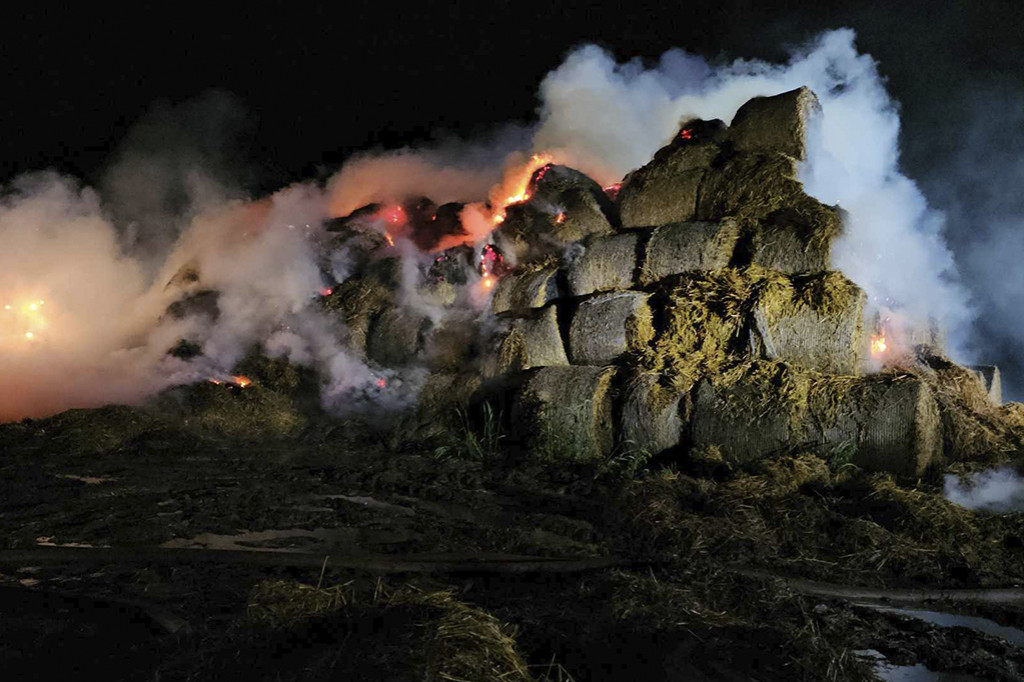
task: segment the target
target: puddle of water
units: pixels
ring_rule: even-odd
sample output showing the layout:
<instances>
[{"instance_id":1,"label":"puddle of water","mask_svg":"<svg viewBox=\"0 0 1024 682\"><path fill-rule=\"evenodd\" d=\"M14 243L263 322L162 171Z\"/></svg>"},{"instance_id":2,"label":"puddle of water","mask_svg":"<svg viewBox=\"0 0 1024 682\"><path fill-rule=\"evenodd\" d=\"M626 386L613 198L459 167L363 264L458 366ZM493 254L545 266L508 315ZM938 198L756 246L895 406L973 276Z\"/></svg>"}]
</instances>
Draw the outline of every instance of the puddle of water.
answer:
<instances>
[{"instance_id":1,"label":"puddle of water","mask_svg":"<svg viewBox=\"0 0 1024 682\"><path fill-rule=\"evenodd\" d=\"M997 637L1017 647L1024 647L1024 631L1011 627L1003 626L987 618L963 615L920 609L899 608L868 603L858 604L883 612L912 617L942 627L965 627L979 632Z\"/></svg>"},{"instance_id":2,"label":"puddle of water","mask_svg":"<svg viewBox=\"0 0 1024 682\"><path fill-rule=\"evenodd\" d=\"M354 546L359 533L354 529L346 528L309 530L301 529L284 529L261 531L246 531L230 535L223 534L203 533L190 538L175 538L160 545L165 548L199 548L221 550L237 550L283 552L304 552L328 546Z\"/></svg>"},{"instance_id":3,"label":"puddle of water","mask_svg":"<svg viewBox=\"0 0 1024 682\"><path fill-rule=\"evenodd\" d=\"M878 677L885 682L986 682L974 676L959 673L939 672L933 671L921 664L910 666L895 665L888 663L884 655L873 649L854 651L855 655L875 661L875 672Z\"/></svg>"}]
</instances>

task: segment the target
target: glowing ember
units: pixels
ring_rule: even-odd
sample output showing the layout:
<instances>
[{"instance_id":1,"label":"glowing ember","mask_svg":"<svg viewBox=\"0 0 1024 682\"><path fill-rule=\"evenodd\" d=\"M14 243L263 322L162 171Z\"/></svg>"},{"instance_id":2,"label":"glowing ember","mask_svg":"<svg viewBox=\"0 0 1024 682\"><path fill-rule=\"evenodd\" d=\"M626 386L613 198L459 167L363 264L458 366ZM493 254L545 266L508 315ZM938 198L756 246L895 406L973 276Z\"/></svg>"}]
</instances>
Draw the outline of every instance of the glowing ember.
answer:
<instances>
[{"instance_id":1,"label":"glowing ember","mask_svg":"<svg viewBox=\"0 0 1024 682\"><path fill-rule=\"evenodd\" d=\"M689 140L693 139L693 132L691 128L686 128L679 131L678 138L682 140Z\"/></svg>"},{"instance_id":2,"label":"glowing ember","mask_svg":"<svg viewBox=\"0 0 1024 682\"><path fill-rule=\"evenodd\" d=\"M385 220L392 224L404 223L406 217L404 208L399 205L386 209L385 216Z\"/></svg>"},{"instance_id":3,"label":"glowing ember","mask_svg":"<svg viewBox=\"0 0 1024 682\"><path fill-rule=\"evenodd\" d=\"M564 222L566 217L564 212L559 212L555 217L554 223L558 224L563 224Z\"/></svg>"},{"instance_id":4,"label":"glowing ember","mask_svg":"<svg viewBox=\"0 0 1024 682\"><path fill-rule=\"evenodd\" d=\"M376 383L377 387L381 388L385 388L386 386L386 380L383 378L377 378Z\"/></svg>"},{"instance_id":5,"label":"glowing ember","mask_svg":"<svg viewBox=\"0 0 1024 682\"><path fill-rule=\"evenodd\" d=\"M207 380L209 381L208 382L215 385L221 385L222 381L215 379L211 378Z\"/></svg>"},{"instance_id":6,"label":"glowing ember","mask_svg":"<svg viewBox=\"0 0 1024 682\"><path fill-rule=\"evenodd\" d=\"M883 354L887 351L887 345L884 330L881 334L872 336L870 344L870 349L871 355L877 357Z\"/></svg>"},{"instance_id":7,"label":"glowing ember","mask_svg":"<svg viewBox=\"0 0 1024 682\"><path fill-rule=\"evenodd\" d=\"M384 235L386 240L389 245L393 247L395 244L394 240L391 235L387 232L385 232Z\"/></svg>"},{"instance_id":8,"label":"glowing ember","mask_svg":"<svg viewBox=\"0 0 1024 682\"><path fill-rule=\"evenodd\" d=\"M494 277L489 274L485 274L482 279L483 287L486 289L491 289L494 284Z\"/></svg>"},{"instance_id":9,"label":"glowing ember","mask_svg":"<svg viewBox=\"0 0 1024 682\"><path fill-rule=\"evenodd\" d=\"M252 382L248 377L242 376L232 376L233 383L242 388L249 386Z\"/></svg>"},{"instance_id":10,"label":"glowing ember","mask_svg":"<svg viewBox=\"0 0 1024 682\"><path fill-rule=\"evenodd\" d=\"M29 331L30 332L25 332L25 338L29 340L30 340L34 339L34 335L33 332Z\"/></svg>"},{"instance_id":11,"label":"glowing ember","mask_svg":"<svg viewBox=\"0 0 1024 682\"><path fill-rule=\"evenodd\" d=\"M617 196L622 187L622 183L620 182L605 186L601 189L612 199L614 200Z\"/></svg>"},{"instance_id":12,"label":"glowing ember","mask_svg":"<svg viewBox=\"0 0 1024 682\"><path fill-rule=\"evenodd\" d=\"M333 289L329 287L325 287L320 290L320 295L324 297L326 297L332 295L333 291Z\"/></svg>"}]
</instances>

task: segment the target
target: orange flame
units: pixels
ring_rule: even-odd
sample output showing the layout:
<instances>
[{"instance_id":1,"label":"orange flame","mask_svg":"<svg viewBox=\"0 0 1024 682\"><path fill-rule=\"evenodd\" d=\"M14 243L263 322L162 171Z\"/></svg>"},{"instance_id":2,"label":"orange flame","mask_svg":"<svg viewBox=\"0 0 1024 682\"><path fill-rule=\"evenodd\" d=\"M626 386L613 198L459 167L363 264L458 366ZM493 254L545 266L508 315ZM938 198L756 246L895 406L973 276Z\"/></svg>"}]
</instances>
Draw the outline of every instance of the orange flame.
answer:
<instances>
[{"instance_id":1,"label":"orange flame","mask_svg":"<svg viewBox=\"0 0 1024 682\"><path fill-rule=\"evenodd\" d=\"M483 287L486 289L491 289L494 284L494 277L489 274L485 274L482 279Z\"/></svg>"},{"instance_id":2,"label":"orange flame","mask_svg":"<svg viewBox=\"0 0 1024 682\"><path fill-rule=\"evenodd\" d=\"M553 162L553 157L547 153L539 153L530 157L529 161L522 166L507 172L499 191L497 200L492 200L492 220L494 224L501 223L505 218L505 210L509 205L524 202L530 199L529 187L535 171Z\"/></svg>"},{"instance_id":3,"label":"orange flame","mask_svg":"<svg viewBox=\"0 0 1024 682\"><path fill-rule=\"evenodd\" d=\"M395 244L394 240L391 235L387 232L385 232L384 235L386 240L389 245L393 247Z\"/></svg>"},{"instance_id":4,"label":"orange flame","mask_svg":"<svg viewBox=\"0 0 1024 682\"><path fill-rule=\"evenodd\" d=\"M376 382L376 384L379 388L383 388L386 387L386 380L383 378L378 378Z\"/></svg>"},{"instance_id":5,"label":"orange flame","mask_svg":"<svg viewBox=\"0 0 1024 682\"><path fill-rule=\"evenodd\" d=\"M253 382L248 377L239 375L240 376L232 376L232 381L241 388L245 388Z\"/></svg>"},{"instance_id":6,"label":"orange flame","mask_svg":"<svg viewBox=\"0 0 1024 682\"><path fill-rule=\"evenodd\" d=\"M566 218L566 216L564 212L560 212L556 215L554 223L559 224L563 224Z\"/></svg>"},{"instance_id":7,"label":"orange flame","mask_svg":"<svg viewBox=\"0 0 1024 682\"><path fill-rule=\"evenodd\" d=\"M870 351L872 356L876 357L880 356L886 352L888 347L886 341L884 329L881 334L875 335L872 336L870 344Z\"/></svg>"}]
</instances>

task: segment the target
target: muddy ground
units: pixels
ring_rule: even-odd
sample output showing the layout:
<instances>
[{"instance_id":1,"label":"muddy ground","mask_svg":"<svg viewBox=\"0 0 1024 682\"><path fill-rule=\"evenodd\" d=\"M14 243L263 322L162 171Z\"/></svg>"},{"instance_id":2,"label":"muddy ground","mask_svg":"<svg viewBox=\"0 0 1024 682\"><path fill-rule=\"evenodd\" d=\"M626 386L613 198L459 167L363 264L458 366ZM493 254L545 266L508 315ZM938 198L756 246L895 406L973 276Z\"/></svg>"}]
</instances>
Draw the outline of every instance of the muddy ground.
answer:
<instances>
[{"instance_id":1,"label":"muddy ground","mask_svg":"<svg viewBox=\"0 0 1024 682\"><path fill-rule=\"evenodd\" d=\"M606 467L586 468L533 462L528 453L429 447L369 434L320 430L285 440L251 442L205 436L147 421L123 438L93 438L82 423L122 423L128 416L115 412L0 426L0 654L6 679L52 679L70 674L101 674L109 680L299 679L771 680L874 679L879 656L891 664L968 675L957 679L1024 680L1024 648L968 627L945 627L843 598L803 595L784 576L855 585L981 589L1024 583L1021 515L983 517L947 507L932 481L901 482L797 458L767 470L742 472L676 457L642 463L621 457ZM1015 628L1024 625L1024 604L926 604L933 611L974 613ZM452 634L452 623L461 618L494 634L493 650L475 649L477 635ZM262 600L268 585L303 590L313 607L285 591L271 609Z\"/></svg>"}]
</instances>

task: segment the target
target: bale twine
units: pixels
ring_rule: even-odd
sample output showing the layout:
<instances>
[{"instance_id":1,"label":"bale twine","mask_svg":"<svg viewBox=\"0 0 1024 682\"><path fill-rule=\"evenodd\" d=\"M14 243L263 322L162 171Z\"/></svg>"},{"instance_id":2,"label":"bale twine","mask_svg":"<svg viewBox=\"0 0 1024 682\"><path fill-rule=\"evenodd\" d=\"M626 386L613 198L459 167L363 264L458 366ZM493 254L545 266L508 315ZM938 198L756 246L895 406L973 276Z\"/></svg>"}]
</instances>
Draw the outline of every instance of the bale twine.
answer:
<instances>
[{"instance_id":1,"label":"bale twine","mask_svg":"<svg viewBox=\"0 0 1024 682\"><path fill-rule=\"evenodd\" d=\"M760 353L765 358L787 362L808 369L826 373L851 375L859 373L866 360L867 350L864 343L863 318L866 296L855 284L836 271L807 276L773 280L760 290L754 310L754 330Z\"/></svg>"},{"instance_id":2,"label":"bale twine","mask_svg":"<svg viewBox=\"0 0 1024 682\"><path fill-rule=\"evenodd\" d=\"M598 365L612 362L627 352L638 351L649 343L654 337L651 309L648 304L649 295L641 292L627 291L599 295L581 303L572 320L569 332L569 346L572 363L579 365Z\"/></svg>"},{"instance_id":3,"label":"bale twine","mask_svg":"<svg viewBox=\"0 0 1024 682\"><path fill-rule=\"evenodd\" d=\"M678 445L681 439L683 424L688 416L680 414L688 411L688 395L675 388L662 385L657 374L643 372L634 376L627 383L623 400L621 440L625 449L650 455L656 455Z\"/></svg>"},{"instance_id":4,"label":"bale twine","mask_svg":"<svg viewBox=\"0 0 1024 682\"><path fill-rule=\"evenodd\" d=\"M729 138L737 150L748 152L779 152L800 160L806 158L806 139L809 131L821 113L821 106L815 94L806 86L773 96L753 98L740 107L732 121L729 131Z\"/></svg>"},{"instance_id":5,"label":"bale twine","mask_svg":"<svg viewBox=\"0 0 1024 682\"><path fill-rule=\"evenodd\" d=\"M611 386L615 373L615 368L602 367L564 366L540 368L531 372L518 391L512 406L512 427L526 446L540 459L577 462L590 462L604 460L614 448L614 434Z\"/></svg>"},{"instance_id":6,"label":"bale twine","mask_svg":"<svg viewBox=\"0 0 1024 682\"><path fill-rule=\"evenodd\" d=\"M502 277L495 287L492 302L492 311L496 314L512 312L520 313L543 307L561 296L561 292L557 276L558 268L552 265L528 271L512 272Z\"/></svg>"},{"instance_id":7,"label":"bale twine","mask_svg":"<svg viewBox=\"0 0 1024 682\"><path fill-rule=\"evenodd\" d=\"M551 305L526 317L511 320L497 351L497 370L499 374L518 371L536 367L569 365L559 328L556 307Z\"/></svg>"},{"instance_id":8,"label":"bale twine","mask_svg":"<svg viewBox=\"0 0 1024 682\"><path fill-rule=\"evenodd\" d=\"M693 220L697 206L698 193L706 172L720 153L718 145L709 142L688 144L673 144L659 150L652 161L626 177L619 192L618 199L623 227L649 227Z\"/></svg>"},{"instance_id":9,"label":"bale twine","mask_svg":"<svg viewBox=\"0 0 1024 682\"><path fill-rule=\"evenodd\" d=\"M698 270L715 270L729 266L739 236L739 226L735 220L727 219L720 222L689 222L664 225L654 230L646 247L640 270L640 283L645 286L658 281L668 276Z\"/></svg>"},{"instance_id":10,"label":"bale twine","mask_svg":"<svg viewBox=\"0 0 1024 682\"><path fill-rule=\"evenodd\" d=\"M372 323L367 340L367 354L369 358L385 366L400 366L412 363L424 348L425 336L431 325L430 319L421 313L403 307L391 307L379 315Z\"/></svg>"},{"instance_id":11,"label":"bale twine","mask_svg":"<svg viewBox=\"0 0 1024 682\"><path fill-rule=\"evenodd\" d=\"M581 254L571 261L567 269L567 278L570 295L583 296L598 292L623 290L632 286L636 262L636 255L639 236L636 232L594 238L587 241Z\"/></svg>"}]
</instances>

